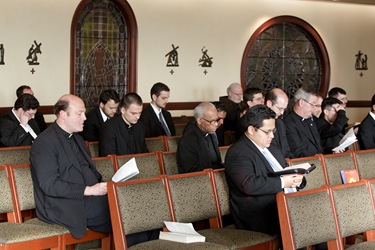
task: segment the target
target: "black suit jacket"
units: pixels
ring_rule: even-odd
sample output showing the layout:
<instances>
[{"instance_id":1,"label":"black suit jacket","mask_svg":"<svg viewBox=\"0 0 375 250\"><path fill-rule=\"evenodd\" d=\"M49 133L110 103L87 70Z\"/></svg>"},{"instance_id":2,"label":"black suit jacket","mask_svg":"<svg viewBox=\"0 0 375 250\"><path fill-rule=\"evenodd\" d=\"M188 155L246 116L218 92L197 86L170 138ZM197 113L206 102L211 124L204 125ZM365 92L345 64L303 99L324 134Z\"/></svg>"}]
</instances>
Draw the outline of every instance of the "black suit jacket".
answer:
<instances>
[{"instance_id":1,"label":"black suit jacket","mask_svg":"<svg viewBox=\"0 0 375 250\"><path fill-rule=\"evenodd\" d=\"M344 135L342 133L348 120L347 116L346 118L345 110L339 110L337 114L337 117L335 121L331 124L325 120L323 116L319 118L315 119L316 123L320 136L324 154L331 154L333 153L332 149L338 146L340 141Z\"/></svg>"},{"instance_id":2,"label":"black suit jacket","mask_svg":"<svg viewBox=\"0 0 375 250\"><path fill-rule=\"evenodd\" d=\"M39 127L40 132L43 132L47 127L47 125L44 118L43 114L41 112L37 111L34 118Z\"/></svg>"},{"instance_id":3,"label":"black suit jacket","mask_svg":"<svg viewBox=\"0 0 375 250\"><path fill-rule=\"evenodd\" d=\"M84 175L81 167L72 149L61 128L54 122L37 138L32 146L30 155L31 171L34 187L34 194L36 206L36 211L38 218L44 221L61 225L67 228L75 238L81 238L85 234L87 226L84 203L84 192L86 185ZM91 159L83 139L80 135L73 134L75 140L90 168L96 177L98 182L101 182L102 176L97 171L94 163Z\"/></svg>"},{"instance_id":4,"label":"black suit jacket","mask_svg":"<svg viewBox=\"0 0 375 250\"><path fill-rule=\"evenodd\" d=\"M86 118L87 118L84 123L84 128L81 134L85 141L97 141L99 140L100 128L104 123L104 122L98 106L90 111L86 114Z\"/></svg>"},{"instance_id":5,"label":"black suit jacket","mask_svg":"<svg viewBox=\"0 0 375 250\"><path fill-rule=\"evenodd\" d=\"M232 101L227 98L227 96L223 97L220 97L219 101L224 105L227 112L226 118L224 120L225 131L237 131L237 125L240 118L240 111L239 104Z\"/></svg>"},{"instance_id":6,"label":"black suit jacket","mask_svg":"<svg viewBox=\"0 0 375 250\"><path fill-rule=\"evenodd\" d=\"M13 113L11 109L5 114L0 118L0 146L3 147L21 146L32 145L33 141L33 137L23 129L19 122L17 118ZM28 123L33 130L37 135L41 133L37 123L34 119L30 119Z\"/></svg>"},{"instance_id":7,"label":"black suit jacket","mask_svg":"<svg viewBox=\"0 0 375 250\"><path fill-rule=\"evenodd\" d=\"M358 130L358 139L359 145L361 150L375 148L375 121L369 113L361 123Z\"/></svg>"},{"instance_id":8,"label":"black suit jacket","mask_svg":"<svg viewBox=\"0 0 375 250\"><path fill-rule=\"evenodd\" d=\"M150 103L142 112L140 119L143 123L145 127L145 137L157 137L162 135L166 135L166 134L160 122L151 105ZM170 131L172 136L176 135L175 127L170 112L164 109L162 109L162 113L165 120Z\"/></svg>"},{"instance_id":9,"label":"black suit jacket","mask_svg":"<svg viewBox=\"0 0 375 250\"><path fill-rule=\"evenodd\" d=\"M218 147L214 147L218 160L219 161L213 164L211 161L210 154L208 151L206 144L207 142L205 138L206 133L201 130L194 121L190 123L185 129L183 135L180 140L176 154L178 166L178 172L180 173L197 172L207 168L222 168L222 162L220 153ZM206 136L210 136L212 140L217 140L210 134Z\"/></svg>"},{"instance_id":10,"label":"black suit jacket","mask_svg":"<svg viewBox=\"0 0 375 250\"><path fill-rule=\"evenodd\" d=\"M239 140L232 145L228 150L225 159L225 170L229 187L231 212L236 228L249 230L272 234L279 233L278 213L276 202L276 194L282 191L281 177L270 177L269 175L274 172L267 160L251 140L244 135L242 135ZM280 164L284 167L287 165L284 157L281 151L271 144L269 150Z\"/></svg>"},{"instance_id":11,"label":"black suit jacket","mask_svg":"<svg viewBox=\"0 0 375 250\"><path fill-rule=\"evenodd\" d=\"M148 152L147 147L145 141L145 130L142 122L138 121L138 123L132 126L134 143L134 150L132 150L130 144L130 140L127 129L128 129L128 126L123 119L121 115L118 115L104 123L100 130L99 145L99 152L100 156L106 156L110 154L122 155L131 154L144 153Z\"/></svg>"},{"instance_id":12,"label":"black suit jacket","mask_svg":"<svg viewBox=\"0 0 375 250\"><path fill-rule=\"evenodd\" d=\"M273 138L271 143L280 149L285 158L294 158L293 154L290 152L290 148L286 137L286 130L285 125L282 119L276 119L275 122L276 131L274 134L274 138Z\"/></svg>"},{"instance_id":13,"label":"black suit jacket","mask_svg":"<svg viewBox=\"0 0 375 250\"><path fill-rule=\"evenodd\" d=\"M290 150L295 158L305 157L323 153L320 141L320 136L317 129L315 122L309 118L302 121L302 117L298 116L293 110L283 120L285 124L286 128L286 135L290 149Z\"/></svg>"}]
</instances>

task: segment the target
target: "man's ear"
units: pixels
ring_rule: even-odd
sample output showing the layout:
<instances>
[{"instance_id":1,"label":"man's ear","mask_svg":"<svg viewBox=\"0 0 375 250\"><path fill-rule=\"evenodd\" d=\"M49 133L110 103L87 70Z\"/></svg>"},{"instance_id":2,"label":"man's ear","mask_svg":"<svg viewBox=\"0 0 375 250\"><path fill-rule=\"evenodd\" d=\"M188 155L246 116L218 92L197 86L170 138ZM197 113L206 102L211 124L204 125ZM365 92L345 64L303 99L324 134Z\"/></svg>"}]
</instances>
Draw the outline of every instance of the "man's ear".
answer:
<instances>
[{"instance_id":1,"label":"man's ear","mask_svg":"<svg viewBox=\"0 0 375 250\"><path fill-rule=\"evenodd\" d=\"M153 95L151 97L153 101L156 101L157 97L155 94L151 94Z\"/></svg>"},{"instance_id":2,"label":"man's ear","mask_svg":"<svg viewBox=\"0 0 375 250\"><path fill-rule=\"evenodd\" d=\"M252 135L256 132L256 128L250 125L249 127L248 125L247 132L251 135Z\"/></svg>"},{"instance_id":3,"label":"man's ear","mask_svg":"<svg viewBox=\"0 0 375 250\"><path fill-rule=\"evenodd\" d=\"M330 112L326 109L323 110L324 115L328 115L328 112Z\"/></svg>"}]
</instances>

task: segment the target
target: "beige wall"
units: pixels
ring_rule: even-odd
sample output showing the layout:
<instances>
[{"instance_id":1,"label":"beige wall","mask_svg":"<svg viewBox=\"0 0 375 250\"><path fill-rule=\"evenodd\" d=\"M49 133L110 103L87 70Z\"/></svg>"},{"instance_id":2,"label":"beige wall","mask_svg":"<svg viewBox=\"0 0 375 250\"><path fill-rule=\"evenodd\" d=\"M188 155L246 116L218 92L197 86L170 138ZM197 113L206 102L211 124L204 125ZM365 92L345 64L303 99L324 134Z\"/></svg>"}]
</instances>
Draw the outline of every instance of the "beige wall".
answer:
<instances>
[{"instance_id":1,"label":"beige wall","mask_svg":"<svg viewBox=\"0 0 375 250\"><path fill-rule=\"evenodd\" d=\"M240 67L243 51L252 33L265 21L278 15L291 15L303 19L309 23L318 31L326 45L329 54L331 66L331 87L339 86L347 90L350 100L369 100L375 91L375 86L371 83L375 75L375 67L371 60L375 57L374 37L375 15L375 6L303 1L304 0L202 0L129 0L136 17L138 28L138 92L143 98L145 102L149 102L149 88L157 81L163 81L171 87L171 102L187 101L216 100L220 95L224 95L227 84L240 80ZM63 94L69 92L70 34L71 21L79 0L52 1L48 0L18 1L2 0L0 14L0 43L4 44L6 65L0 66L0 106L11 106L14 101L16 88L22 84L30 84L42 105L52 105ZM39 66L34 66L36 73L30 74L31 67L26 62L27 52L34 40L43 43ZM175 74L171 75L166 65L165 55L171 48L171 43L178 45L180 67L175 69ZM364 76L360 77L359 72L354 69L355 55L361 49L369 58L368 62L369 70L364 72ZM213 67L208 69L208 75L203 74L203 69L198 66L198 60L201 56L201 49L203 45L207 47L209 55L213 57ZM347 111L353 122L362 119L368 109L351 109Z\"/></svg>"}]
</instances>

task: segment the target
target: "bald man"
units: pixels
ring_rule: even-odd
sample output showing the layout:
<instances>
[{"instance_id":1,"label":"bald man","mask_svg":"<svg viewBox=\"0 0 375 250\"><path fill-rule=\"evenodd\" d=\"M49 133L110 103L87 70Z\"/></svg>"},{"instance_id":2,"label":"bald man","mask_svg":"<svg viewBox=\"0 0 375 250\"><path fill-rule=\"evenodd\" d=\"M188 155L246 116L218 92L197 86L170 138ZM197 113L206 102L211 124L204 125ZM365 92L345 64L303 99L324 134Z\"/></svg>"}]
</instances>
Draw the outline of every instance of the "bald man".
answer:
<instances>
[{"instance_id":1,"label":"bald man","mask_svg":"<svg viewBox=\"0 0 375 250\"><path fill-rule=\"evenodd\" d=\"M276 126L276 132L274 133L274 137L271 144L279 148L283 154L285 158L294 158L292 153L290 152L290 148L286 136L286 130L285 125L282 119L281 119L284 113L288 106L288 97L285 92L281 89L277 88L273 88L266 93L265 100L265 105L275 112L276 116L275 122Z\"/></svg>"},{"instance_id":2,"label":"bald man","mask_svg":"<svg viewBox=\"0 0 375 250\"><path fill-rule=\"evenodd\" d=\"M76 133L83 131L84 120L86 120L84 103L79 97L72 95L64 95L57 102L54 108L54 112L57 118L55 122L50 126L37 138L32 146L30 158L32 179L33 179L37 217L41 220L49 223L61 225L68 229L75 238L80 238L84 236L87 228L97 231L107 233L111 232L111 225L107 197L107 183L102 181L102 176L96 169L95 164L91 159L82 137Z\"/></svg>"}]
</instances>

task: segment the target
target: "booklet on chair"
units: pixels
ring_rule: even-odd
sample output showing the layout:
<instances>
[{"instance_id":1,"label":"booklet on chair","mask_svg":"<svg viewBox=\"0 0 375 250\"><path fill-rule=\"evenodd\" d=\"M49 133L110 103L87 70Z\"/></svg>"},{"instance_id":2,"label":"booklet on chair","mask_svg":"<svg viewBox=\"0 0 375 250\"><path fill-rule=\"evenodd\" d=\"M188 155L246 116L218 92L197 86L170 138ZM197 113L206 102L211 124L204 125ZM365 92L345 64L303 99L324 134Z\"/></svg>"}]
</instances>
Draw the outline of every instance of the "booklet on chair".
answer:
<instances>
[{"instance_id":1,"label":"booklet on chair","mask_svg":"<svg viewBox=\"0 0 375 250\"><path fill-rule=\"evenodd\" d=\"M292 174L308 174L313 171L316 167L314 164L305 163L301 163L303 164L300 164L289 166L285 168L282 170L271 173L272 176L278 176Z\"/></svg>"},{"instance_id":2,"label":"booklet on chair","mask_svg":"<svg viewBox=\"0 0 375 250\"><path fill-rule=\"evenodd\" d=\"M138 174L139 174L139 171L134 157L131 159L123 165L121 167L113 176L112 179L113 182L122 182L127 180L133 177Z\"/></svg>"},{"instance_id":3,"label":"booklet on chair","mask_svg":"<svg viewBox=\"0 0 375 250\"><path fill-rule=\"evenodd\" d=\"M164 222L169 232L160 231L159 238L159 239L172 241L186 243L201 242L205 242L205 237L196 232L192 224L193 223L188 223L168 222Z\"/></svg>"},{"instance_id":4,"label":"booklet on chair","mask_svg":"<svg viewBox=\"0 0 375 250\"><path fill-rule=\"evenodd\" d=\"M343 183L344 184L351 183L359 181L359 177L358 172L356 169L352 169L348 170L340 170Z\"/></svg>"}]
</instances>

